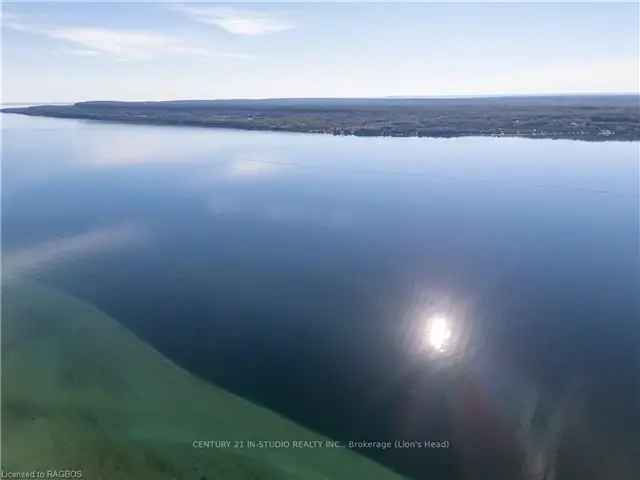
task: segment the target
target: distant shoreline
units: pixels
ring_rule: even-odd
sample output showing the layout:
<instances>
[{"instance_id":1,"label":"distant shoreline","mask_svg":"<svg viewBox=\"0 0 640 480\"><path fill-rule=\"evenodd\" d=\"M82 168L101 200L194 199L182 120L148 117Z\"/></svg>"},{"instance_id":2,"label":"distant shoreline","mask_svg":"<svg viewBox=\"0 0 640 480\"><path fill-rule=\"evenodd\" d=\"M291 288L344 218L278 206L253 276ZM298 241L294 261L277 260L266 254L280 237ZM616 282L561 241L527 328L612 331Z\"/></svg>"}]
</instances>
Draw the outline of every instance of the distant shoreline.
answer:
<instances>
[{"instance_id":1,"label":"distant shoreline","mask_svg":"<svg viewBox=\"0 0 640 480\"><path fill-rule=\"evenodd\" d=\"M148 102L95 101L63 105L45 105L3 108L2 112L46 117L83 119L154 125L195 126L214 128L222 128L380 137L423 137L446 138L469 136L513 137L597 141L640 141L640 104L638 95L573 95L561 96L446 98L313 99L217 100L199 100Z\"/></svg>"}]
</instances>

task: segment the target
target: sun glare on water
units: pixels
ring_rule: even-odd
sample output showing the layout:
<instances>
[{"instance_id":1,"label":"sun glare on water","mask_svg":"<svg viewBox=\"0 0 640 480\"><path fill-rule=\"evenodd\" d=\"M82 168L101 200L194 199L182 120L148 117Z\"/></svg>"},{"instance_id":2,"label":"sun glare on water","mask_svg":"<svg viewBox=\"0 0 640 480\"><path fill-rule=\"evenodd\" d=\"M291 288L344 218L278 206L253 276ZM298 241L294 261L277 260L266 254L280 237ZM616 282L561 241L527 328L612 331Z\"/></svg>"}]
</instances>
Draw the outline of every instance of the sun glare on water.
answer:
<instances>
[{"instance_id":1,"label":"sun glare on water","mask_svg":"<svg viewBox=\"0 0 640 480\"><path fill-rule=\"evenodd\" d=\"M426 344L433 350L437 352L444 352L450 345L452 337L452 333L448 318L441 316L436 316L428 320L425 335Z\"/></svg>"}]
</instances>

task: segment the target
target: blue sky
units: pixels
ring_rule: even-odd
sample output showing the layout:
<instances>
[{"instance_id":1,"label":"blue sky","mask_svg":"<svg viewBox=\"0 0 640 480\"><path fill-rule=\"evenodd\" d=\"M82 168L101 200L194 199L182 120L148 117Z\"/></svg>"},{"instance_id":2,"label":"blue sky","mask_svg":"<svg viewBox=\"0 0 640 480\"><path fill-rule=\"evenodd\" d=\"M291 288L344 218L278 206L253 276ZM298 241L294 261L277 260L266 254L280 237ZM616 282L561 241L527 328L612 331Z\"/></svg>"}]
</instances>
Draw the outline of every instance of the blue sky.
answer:
<instances>
[{"instance_id":1,"label":"blue sky","mask_svg":"<svg viewBox=\"0 0 640 480\"><path fill-rule=\"evenodd\" d=\"M149 100L187 98L336 97L529 94L639 91L639 6L634 3L441 4L359 3L292 4L124 3L22 2L2 5L2 93L4 102L103 99Z\"/></svg>"}]
</instances>

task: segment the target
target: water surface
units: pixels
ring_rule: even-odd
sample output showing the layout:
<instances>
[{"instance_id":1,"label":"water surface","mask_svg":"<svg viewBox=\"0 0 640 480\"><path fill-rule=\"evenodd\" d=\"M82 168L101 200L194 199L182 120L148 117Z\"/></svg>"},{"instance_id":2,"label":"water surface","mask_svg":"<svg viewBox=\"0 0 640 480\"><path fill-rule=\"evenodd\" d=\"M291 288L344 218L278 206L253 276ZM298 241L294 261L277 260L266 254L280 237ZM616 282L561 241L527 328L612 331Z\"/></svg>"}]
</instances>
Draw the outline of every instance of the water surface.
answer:
<instances>
[{"instance_id":1,"label":"water surface","mask_svg":"<svg viewBox=\"0 0 640 480\"><path fill-rule=\"evenodd\" d=\"M425 139L411 138L371 138L132 125L3 115L3 274L35 279L95 304L183 367L204 378L339 440L450 440L450 449L365 449L364 453L412 477L461 478L555 463L558 471L604 478L603 470L625 478L637 465L630 443L639 436L638 351L638 144L492 138ZM599 447L605 441L629 442L614 454ZM576 452L589 450L591 460L577 460ZM434 321L444 329L434 339Z\"/></svg>"}]
</instances>

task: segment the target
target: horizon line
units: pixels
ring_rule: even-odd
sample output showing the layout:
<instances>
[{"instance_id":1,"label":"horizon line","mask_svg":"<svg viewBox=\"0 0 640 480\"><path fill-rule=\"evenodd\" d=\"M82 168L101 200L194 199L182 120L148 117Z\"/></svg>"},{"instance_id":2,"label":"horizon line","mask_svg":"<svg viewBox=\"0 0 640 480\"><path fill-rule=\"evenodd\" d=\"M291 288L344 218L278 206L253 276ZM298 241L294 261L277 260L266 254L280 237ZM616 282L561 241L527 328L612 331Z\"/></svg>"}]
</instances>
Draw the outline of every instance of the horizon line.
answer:
<instances>
[{"instance_id":1,"label":"horizon line","mask_svg":"<svg viewBox=\"0 0 640 480\"><path fill-rule=\"evenodd\" d=\"M459 99L492 98L535 97L560 97L583 96L640 96L640 91L636 92L578 92L556 93L515 93L493 94L468 94L436 95L403 95L369 96L356 97L352 96L311 96L275 97L237 97L215 98L180 98L124 100L113 99L97 99L71 100L64 101L60 100L32 101L1 101L0 105L23 104L72 104L86 102L168 102L191 101L243 101L276 100L364 100L387 99L397 100L426 99Z\"/></svg>"}]
</instances>

